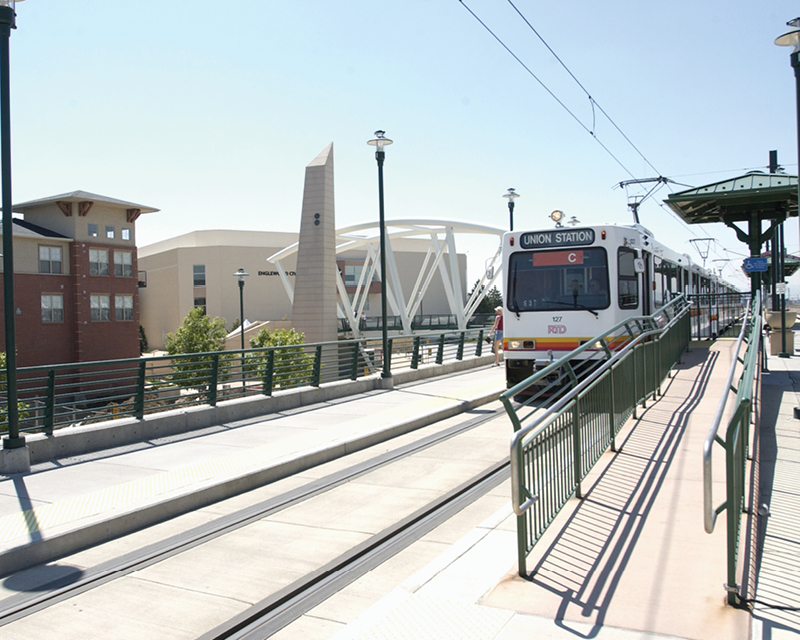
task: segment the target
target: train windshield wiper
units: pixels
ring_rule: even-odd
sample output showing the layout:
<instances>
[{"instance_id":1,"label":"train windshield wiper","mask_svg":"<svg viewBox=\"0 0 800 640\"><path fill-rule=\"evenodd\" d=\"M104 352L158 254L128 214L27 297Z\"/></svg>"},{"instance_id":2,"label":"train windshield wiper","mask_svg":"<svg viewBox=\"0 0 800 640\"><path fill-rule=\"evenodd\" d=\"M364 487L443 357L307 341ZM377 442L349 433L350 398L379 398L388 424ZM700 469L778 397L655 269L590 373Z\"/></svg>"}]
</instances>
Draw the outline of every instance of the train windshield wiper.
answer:
<instances>
[{"instance_id":1,"label":"train windshield wiper","mask_svg":"<svg viewBox=\"0 0 800 640\"><path fill-rule=\"evenodd\" d=\"M594 310L579 303L572 303L559 301L549 300L541 300L542 303L549 304L554 304L561 305L566 307L584 310L592 313L595 317L599 317L599 313Z\"/></svg>"}]
</instances>

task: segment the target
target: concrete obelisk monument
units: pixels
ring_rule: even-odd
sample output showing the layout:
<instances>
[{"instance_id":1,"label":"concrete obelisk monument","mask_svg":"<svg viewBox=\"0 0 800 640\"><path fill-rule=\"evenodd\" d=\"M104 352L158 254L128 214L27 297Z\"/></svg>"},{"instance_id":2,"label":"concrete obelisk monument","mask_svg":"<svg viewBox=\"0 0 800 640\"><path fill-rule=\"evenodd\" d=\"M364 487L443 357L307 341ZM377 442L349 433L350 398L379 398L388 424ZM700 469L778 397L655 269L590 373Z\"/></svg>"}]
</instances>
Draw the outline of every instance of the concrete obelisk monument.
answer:
<instances>
[{"instance_id":1,"label":"concrete obelisk monument","mask_svg":"<svg viewBox=\"0 0 800 640\"><path fill-rule=\"evenodd\" d=\"M305 343L337 341L337 301L335 243L333 144L331 142L306 168L297 259L292 316L292 326L299 332L305 333Z\"/></svg>"}]
</instances>

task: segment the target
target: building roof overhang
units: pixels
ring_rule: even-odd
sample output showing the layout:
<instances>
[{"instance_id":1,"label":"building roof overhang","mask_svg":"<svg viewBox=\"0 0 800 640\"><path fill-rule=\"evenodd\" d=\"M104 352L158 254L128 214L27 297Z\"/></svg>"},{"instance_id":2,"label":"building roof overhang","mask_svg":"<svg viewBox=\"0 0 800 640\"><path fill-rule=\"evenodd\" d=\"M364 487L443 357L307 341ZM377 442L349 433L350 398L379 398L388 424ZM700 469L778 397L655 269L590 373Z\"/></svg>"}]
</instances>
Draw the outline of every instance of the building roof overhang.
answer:
<instances>
[{"instance_id":1,"label":"building roof overhang","mask_svg":"<svg viewBox=\"0 0 800 640\"><path fill-rule=\"evenodd\" d=\"M68 202L73 203L88 202L101 203L110 207L128 210L129 209L138 209L142 214L149 213L158 212L159 209L135 203L108 197L83 191L74 191L71 192L16 204L12 208L14 212L24 213L28 210L40 207L47 204L55 204L59 202Z\"/></svg>"}]
</instances>

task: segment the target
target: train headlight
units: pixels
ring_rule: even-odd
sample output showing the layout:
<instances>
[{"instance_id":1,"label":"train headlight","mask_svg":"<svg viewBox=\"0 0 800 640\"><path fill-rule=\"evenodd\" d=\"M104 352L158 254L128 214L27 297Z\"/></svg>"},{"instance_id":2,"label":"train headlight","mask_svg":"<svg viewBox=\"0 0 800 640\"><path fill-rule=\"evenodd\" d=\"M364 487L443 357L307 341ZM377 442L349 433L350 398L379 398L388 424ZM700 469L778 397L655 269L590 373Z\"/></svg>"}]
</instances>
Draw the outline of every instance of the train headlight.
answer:
<instances>
[{"instance_id":1,"label":"train headlight","mask_svg":"<svg viewBox=\"0 0 800 640\"><path fill-rule=\"evenodd\" d=\"M535 340L507 340L506 343L506 348L509 350L535 350Z\"/></svg>"}]
</instances>

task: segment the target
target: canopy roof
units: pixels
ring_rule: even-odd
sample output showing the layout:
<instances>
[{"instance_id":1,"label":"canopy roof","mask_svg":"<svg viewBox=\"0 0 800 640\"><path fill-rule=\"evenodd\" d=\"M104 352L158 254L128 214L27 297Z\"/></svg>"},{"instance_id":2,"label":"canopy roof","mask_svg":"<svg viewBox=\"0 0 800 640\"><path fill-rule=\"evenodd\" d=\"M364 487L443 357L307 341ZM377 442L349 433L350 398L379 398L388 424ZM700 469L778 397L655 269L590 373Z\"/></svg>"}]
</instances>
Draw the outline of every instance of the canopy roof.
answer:
<instances>
[{"instance_id":1,"label":"canopy roof","mask_svg":"<svg viewBox=\"0 0 800 640\"><path fill-rule=\"evenodd\" d=\"M781 220L798 215L798 177L785 174L776 173L751 172L743 176L671 194L664 202L688 224L722 222L753 221L753 215L757 214L759 220Z\"/></svg>"}]
</instances>

